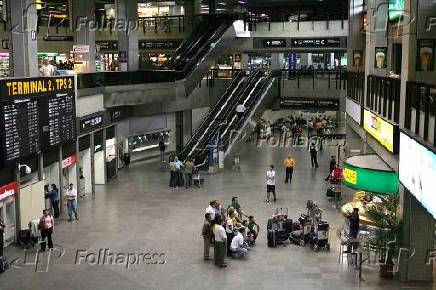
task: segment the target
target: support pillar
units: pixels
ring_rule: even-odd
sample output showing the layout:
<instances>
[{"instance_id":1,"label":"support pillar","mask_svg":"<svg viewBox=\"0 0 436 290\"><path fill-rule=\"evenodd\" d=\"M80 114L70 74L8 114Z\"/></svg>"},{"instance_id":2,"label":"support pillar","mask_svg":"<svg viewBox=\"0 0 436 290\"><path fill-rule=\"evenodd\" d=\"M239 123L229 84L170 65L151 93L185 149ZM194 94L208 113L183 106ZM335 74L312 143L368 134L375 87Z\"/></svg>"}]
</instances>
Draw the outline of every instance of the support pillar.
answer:
<instances>
[{"instance_id":1,"label":"support pillar","mask_svg":"<svg viewBox=\"0 0 436 290\"><path fill-rule=\"evenodd\" d=\"M282 53L272 53L271 56L271 70L280 70L283 68L284 62L284 54Z\"/></svg>"},{"instance_id":2,"label":"support pillar","mask_svg":"<svg viewBox=\"0 0 436 290\"><path fill-rule=\"evenodd\" d=\"M362 19L363 15L364 1L362 0L350 0L349 3L348 31L347 48L347 69L350 71L362 71L364 67L364 51L363 24ZM354 52L356 52L356 60L354 58ZM360 51L360 59L357 55Z\"/></svg>"},{"instance_id":3,"label":"support pillar","mask_svg":"<svg viewBox=\"0 0 436 290\"><path fill-rule=\"evenodd\" d=\"M216 12L216 0L208 0L209 8L209 14L215 14Z\"/></svg>"},{"instance_id":4,"label":"support pillar","mask_svg":"<svg viewBox=\"0 0 436 290\"><path fill-rule=\"evenodd\" d=\"M197 0L186 0L184 9L185 15L185 27L186 35L189 37L195 29L197 25L198 21L198 17L200 13L201 1Z\"/></svg>"},{"instance_id":5,"label":"support pillar","mask_svg":"<svg viewBox=\"0 0 436 290\"><path fill-rule=\"evenodd\" d=\"M118 40L120 71L139 71L139 60L138 37L138 17L137 13L138 9L138 0L116 0L116 8L117 22L126 28L117 30Z\"/></svg>"},{"instance_id":6,"label":"support pillar","mask_svg":"<svg viewBox=\"0 0 436 290\"><path fill-rule=\"evenodd\" d=\"M188 110L183 112L183 145L185 146L188 142L190 139L192 135L192 110Z\"/></svg>"},{"instance_id":7,"label":"support pillar","mask_svg":"<svg viewBox=\"0 0 436 290\"><path fill-rule=\"evenodd\" d=\"M89 53L82 53L80 61L84 63L83 64L80 69L81 72L95 72L96 68L95 63L95 32L96 22L94 10L95 10L95 0L89 0L83 1L73 0L72 3L73 12L72 10L73 19L74 43L76 45L84 45L89 46Z\"/></svg>"},{"instance_id":8,"label":"support pillar","mask_svg":"<svg viewBox=\"0 0 436 290\"><path fill-rule=\"evenodd\" d=\"M94 134L92 131L90 134L90 158L91 170L90 168L91 176L91 191L93 198L95 195L95 149Z\"/></svg>"},{"instance_id":9,"label":"support pillar","mask_svg":"<svg viewBox=\"0 0 436 290\"><path fill-rule=\"evenodd\" d=\"M12 59L12 64L13 68L12 72L14 77L35 77L39 76L37 56L37 14L36 5L34 0L9 0L8 3L11 27Z\"/></svg>"}]
</instances>

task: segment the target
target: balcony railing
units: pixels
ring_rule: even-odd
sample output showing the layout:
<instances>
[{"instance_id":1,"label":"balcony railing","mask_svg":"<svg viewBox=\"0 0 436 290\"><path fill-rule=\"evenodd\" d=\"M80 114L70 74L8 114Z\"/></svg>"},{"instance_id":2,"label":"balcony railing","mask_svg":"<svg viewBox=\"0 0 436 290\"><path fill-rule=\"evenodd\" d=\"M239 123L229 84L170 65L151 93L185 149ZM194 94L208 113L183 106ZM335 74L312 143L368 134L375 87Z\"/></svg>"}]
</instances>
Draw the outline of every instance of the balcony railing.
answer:
<instances>
[{"instance_id":1,"label":"balcony railing","mask_svg":"<svg viewBox=\"0 0 436 290\"><path fill-rule=\"evenodd\" d=\"M294 87L300 89L300 88L323 89L332 89L339 90L346 89L347 83L347 79L346 70L337 70L279 70L273 71L273 75L280 78L280 82L283 86L284 81L290 81L295 83Z\"/></svg>"},{"instance_id":2,"label":"balcony railing","mask_svg":"<svg viewBox=\"0 0 436 290\"><path fill-rule=\"evenodd\" d=\"M353 72L349 71L348 73L347 71L347 97L362 105L364 104L364 97L365 77L365 73L363 72Z\"/></svg>"},{"instance_id":3,"label":"balcony railing","mask_svg":"<svg viewBox=\"0 0 436 290\"><path fill-rule=\"evenodd\" d=\"M413 132L417 135L422 136L424 140L429 140L429 133L430 123L433 122L434 131L433 138L434 147L436 144L436 86L429 84L410 81L406 84L405 123L405 128Z\"/></svg>"},{"instance_id":4,"label":"balcony railing","mask_svg":"<svg viewBox=\"0 0 436 290\"><path fill-rule=\"evenodd\" d=\"M372 75L367 75L367 87L366 106L375 112L384 117L397 123L399 122L400 97L400 93L401 81L399 78L381 77Z\"/></svg>"}]
</instances>

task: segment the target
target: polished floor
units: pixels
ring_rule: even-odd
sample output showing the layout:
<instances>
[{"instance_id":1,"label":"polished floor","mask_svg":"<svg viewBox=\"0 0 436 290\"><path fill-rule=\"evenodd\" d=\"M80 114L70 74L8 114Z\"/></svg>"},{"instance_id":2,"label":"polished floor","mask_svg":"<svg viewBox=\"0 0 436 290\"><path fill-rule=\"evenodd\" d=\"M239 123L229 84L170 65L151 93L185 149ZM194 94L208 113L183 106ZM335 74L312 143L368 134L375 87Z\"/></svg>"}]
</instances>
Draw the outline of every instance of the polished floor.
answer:
<instances>
[{"instance_id":1,"label":"polished floor","mask_svg":"<svg viewBox=\"0 0 436 290\"><path fill-rule=\"evenodd\" d=\"M326 200L324 193L326 185L324 179L327 174L328 159L335 148L326 146L319 156L320 168L311 169L308 152L303 148L272 148L247 145L241 156L242 170L236 173L228 170L218 174L206 176L205 187L198 189L168 188L168 173L162 171L159 163L152 161L134 164L130 168L121 171L118 178L107 185L97 187L95 198L89 197L80 200L80 221L67 222L65 216L57 223L54 235L55 243L62 246L66 253L60 258L53 255L47 272L35 272L35 266L20 267L24 253L16 247L6 249L9 260L20 257L15 266L0 276L0 290L42 289L46 290L125 289L271 289L340 290L432 289L432 285L411 285L378 278L377 269L366 266L363 270L364 281L359 280L357 271L346 263L337 263L338 243L334 233L342 225L343 217ZM210 200L219 199L225 207L229 204L232 196L238 196L241 204L246 212L255 216L262 228L257 244L245 260L229 260L227 269L216 268L211 261L204 261L202 253L203 243L200 234L204 210ZM315 253L309 249L293 245L271 249L266 247L265 224L275 205L264 203L265 195L264 175L269 164L277 164L278 182L278 201L276 205L288 207L291 217L297 217L304 209L306 200L314 198L324 210L324 219L330 222L332 228L330 232L332 251ZM96 260L89 259L87 264L81 260L80 266L75 263L78 253L97 253L101 249L108 249L113 253L127 254L156 253L165 260L165 264L134 265L127 269L122 265L89 265ZM289 152L293 154L297 163L292 184L283 184L282 160ZM42 255L40 269L44 269L46 253Z\"/></svg>"}]
</instances>

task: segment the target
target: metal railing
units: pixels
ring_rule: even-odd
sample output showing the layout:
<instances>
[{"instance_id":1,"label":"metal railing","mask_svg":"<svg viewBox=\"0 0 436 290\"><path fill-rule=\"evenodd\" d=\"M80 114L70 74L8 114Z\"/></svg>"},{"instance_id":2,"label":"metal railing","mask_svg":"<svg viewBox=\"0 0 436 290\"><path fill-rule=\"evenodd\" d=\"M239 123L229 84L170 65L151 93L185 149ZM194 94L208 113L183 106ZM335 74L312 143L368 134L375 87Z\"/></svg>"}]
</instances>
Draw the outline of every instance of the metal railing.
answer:
<instances>
[{"instance_id":1,"label":"metal railing","mask_svg":"<svg viewBox=\"0 0 436 290\"><path fill-rule=\"evenodd\" d=\"M364 105L364 99L365 77L365 73L363 72L353 72L349 71L348 73L347 71L347 97L348 97L356 102L361 105Z\"/></svg>"},{"instance_id":2,"label":"metal railing","mask_svg":"<svg viewBox=\"0 0 436 290\"><path fill-rule=\"evenodd\" d=\"M397 78L383 77L371 75L367 75L367 83L366 106L373 111L384 117L397 123L399 122L400 97L401 79Z\"/></svg>"},{"instance_id":3,"label":"metal railing","mask_svg":"<svg viewBox=\"0 0 436 290\"><path fill-rule=\"evenodd\" d=\"M339 90L346 89L347 85L347 74L345 70L279 70L273 71L274 77L279 77L281 86L283 88L285 80L295 82L295 87L298 88L326 89L334 89Z\"/></svg>"},{"instance_id":4,"label":"metal railing","mask_svg":"<svg viewBox=\"0 0 436 290\"><path fill-rule=\"evenodd\" d=\"M436 147L436 87L435 85L411 81L408 81L406 85L405 115L405 122L404 127L418 135L420 135L421 127L421 119L422 113L424 118L423 127L423 140L429 140L430 116L433 116L434 135L433 142ZM414 121L414 128L412 128L412 121ZM411 114L414 109L415 114Z\"/></svg>"}]
</instances>

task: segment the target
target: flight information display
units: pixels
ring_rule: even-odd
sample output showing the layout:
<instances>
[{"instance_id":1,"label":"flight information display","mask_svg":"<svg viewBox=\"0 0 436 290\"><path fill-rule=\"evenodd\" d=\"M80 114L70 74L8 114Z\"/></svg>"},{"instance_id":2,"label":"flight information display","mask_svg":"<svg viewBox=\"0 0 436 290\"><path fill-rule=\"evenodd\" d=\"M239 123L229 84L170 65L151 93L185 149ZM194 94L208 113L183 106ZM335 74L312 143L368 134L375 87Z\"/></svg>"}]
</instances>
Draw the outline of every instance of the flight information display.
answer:
<instances>
[{"instance_id":1,"label":"flight information display","mask_svg":"<svg viewBox=\"0 0 436 290\"><path fill-rule=\"evenodd\" d=\"M73 77L51 77L49 78L41 78L9 79L0 81L0 122L2 157L3 161L8 162L14 161L40 152L53 150L57 146L74 141L76 137L75 115L75 89Z\"/></svg>"}]
</instances>

